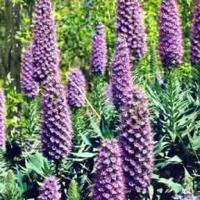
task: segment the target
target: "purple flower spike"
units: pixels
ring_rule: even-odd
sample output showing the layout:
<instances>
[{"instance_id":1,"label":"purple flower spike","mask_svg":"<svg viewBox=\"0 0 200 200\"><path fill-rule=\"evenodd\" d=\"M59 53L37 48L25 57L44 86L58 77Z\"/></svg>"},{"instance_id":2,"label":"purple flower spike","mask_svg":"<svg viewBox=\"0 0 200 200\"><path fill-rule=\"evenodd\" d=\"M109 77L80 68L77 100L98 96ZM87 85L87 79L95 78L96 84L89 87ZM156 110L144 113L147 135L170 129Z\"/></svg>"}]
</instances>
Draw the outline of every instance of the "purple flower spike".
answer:
<instances>
[{"instance_id":1,"label":"purple flower spike","mask_svg":"<svg viewBox=\"0 0 200 200\"><path fill-rule=\"evenodd\" d=\"M125 107L130 103L132 96L132 85L131 66L129 60L129 55L127 45L123 37L118 37L116 44L115 54L114 57L112 65L112 74L111 81L112 93L112 97L113 103L118 110L120 110L124 107Z\"/></svg>"},{"instance_id":2,"label":"purple flower spike","mask_svg":"<svg viewBox=\"0 0 200 200\"><path fill-rule=\"evenodd\" d=\"M183 43L181 26L181 22L177 4L175 0L162 0L160 9L159 20L159 52L163 67L167 68L171 68L176 65L181 64L183 59Z\"/></svg>"},{"instance_id":3,"label":"purple flower spike","mask_svg":"<svg viewBox=\"0 0 200 200\"><path fill-rule=\"evenodd\" d=\"M196 65L200 64L200 0L196 0L196 3L194 12L193 17L191 30L190 37L191 42L190 57L190 61L192 65Z\"/></svg>"},{"instance_id":4,"label":"purple flower spike","mask_svg":"<svg viewBox=\"0 0 200 200\"><path fill-rule=\"evenodd\" d=\"M58 72L59 60L57 44L56 33L55 23L53 17L51 13L52 9L51 0L36 0L35 11L35 15L33 33L33 52L34 72L33 77L37 82L41 82L46 79L50 76L54 76Z\"/></svg>"},{"instance_id":5,"label":"purple flower spike","mask_svg":"<svg viewBox=\"0 0 200 200\"><path fill-rule=\"evenodd\" d=\"M104 26L102 23L98 23L96 29L96 31L92 39L92 47L90 59L91 68L91 72L95 75L99 74L103 74L104 73L106 69L106 65L107 59L106 57L107 53L106 40L105 35Z\"/></svg>"},{"instance_id":6,"label":"purple flower spike","mask_svg":"<svg viewBox=\"0 0 200 200\"><path fill-rule=\"evenodd\" d=\"M111 140L104 140L101 145L97 158L95 171L96 177L94 185L92 199L95 200L125 200L125 189L123 173L122 167L121 152L119 145L117 140L113 139Z\"/></svg>"},{"instance_id":7,"label":"purple flower spike","mask_svg":"<svg viewBox=\"0 0 200 200\"><path fill-rule=\"evenodd\" d=\"M72 141L72 126L69 112L65 94L64 89L61 85L58 80L51 79L50 81L46 83L44 87L42 96L41 113L42 122L41 133L42 147L43 155L50 160L58 161L64 157L68 156L71 151Z\"/></svg>"},{"instance_id":8,"label":"purple flower spike","mask_svg":"<svg viewBox=\"0 0 200 200\"><path fill-rule=\"evenodd\" d=\"M142 9L140 4L138 0L118 0L117 3L117 36L118 38L121 34L125 36L128 47L129 48L130 56L131 61L137 61L141 59L145 54L147 50L146 41L146 36L144 24L142 17Z\"/></svg>"},{"instance_id":9,"label":"purple flower spike","mask_svg":"<svg viewBox=\"0 0 200 200\"><path fill-rule=\"evenodd\" d=\"M78 108L83 107L85 103L86 93L86 81L84 76L81 70L79 69L74 69L70 74L69 76L67 90L67 97L68 105L73 108Z\"/></svg>"},{"instance_id":10,"label":"purple flower spike","mask_svg":"<svg viewBox=\"0 0 200 200\"><path fill-rule=\"evenodd\" d=\"M23 92L27 97L31 99L37 96L39 91L39 86L37 82L33 79L33 69L34 71L32 52L32 46L29 46L24 52L23 54L21 66L21 88Z\"/></svg>"},{"instance_id":11,"label":"purple flower spike","mask_svg":"<svg viewBox=\"0 0 200 200\"><path fill-rule=\"evenodd\" d=\"M142 91L138 88L134 86L132 91L133 97L132 106L122 112L120 118L120 124L119 128L120 132L120 142L122 150L123 166L127 191L128 193L132 191L136 194L146 193L147 188L150 184L151 174L153 166L153 136L150 123L148 107L148 103L146 98Z\"/></svg>"},{"instance_id":12,"label":"purple flower spike","mask_svg":"<svg viewBox=\"0 0 200 200\"><path fill-rule=\"evenodd\" d=\"M5 100L4 93L3 89L0 88L0 147L3 147L5 144Z\"/></svg>"},{"instance_id":13,"label":"purple flower spike","mask_svg":"<svg viewBox=\"0 0 200 200\"><path fill-rule=\"evenodd\" d=\"M46 178L44 181L40 190L40 194L38 198L38 200L60 200L61 198L60 187L58 179L54 176L53 176Z\"/></svg>"}]
</instances>

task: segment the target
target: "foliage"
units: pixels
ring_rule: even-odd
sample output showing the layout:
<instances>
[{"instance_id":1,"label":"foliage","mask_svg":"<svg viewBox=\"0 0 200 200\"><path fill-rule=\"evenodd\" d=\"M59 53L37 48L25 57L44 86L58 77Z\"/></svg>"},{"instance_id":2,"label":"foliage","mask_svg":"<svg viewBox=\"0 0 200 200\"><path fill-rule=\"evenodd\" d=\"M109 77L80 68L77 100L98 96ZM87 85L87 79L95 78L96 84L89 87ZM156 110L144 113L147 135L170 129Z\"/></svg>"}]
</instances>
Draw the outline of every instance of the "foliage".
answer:
<instances>
[{"instance_id":1,"label":"foliage","mask_svg":"<svg viewBox=\"0 0 200 200\"><path fill-rule=\"evenodd\" d=\"M68 196L67 194L68 200L80 200L79 188L78 187L77 183L74 179L72 180L71 180L68 191Z\"/></svg>"},{"instance_id":2,"label":"foliage","mask_svg":"<svg viewBox=\"0 0 200 200\"><path fill-rule=\"evenodd\" d=\"M152 122L155 133L155 141L156 141L154 154L155 160L155 166L153 180L158 182L159 184L154 186L154 192L156 193L162 185L166 185L158 192L164 195L171 192L179 193L184 188L188 188L192 190L198 187L198 185L199 157L200 148L196 144L193 139L198 141L200 136L199 133L200 124L199 117L199 112L197 106L194 106L194 96L192 82L187 86L173 74L170 74L166 81L166 84L161 86L157 83L151 88L147 85L147 92L150 98ZM191 182L188 182L188 177Z\"/></svg>"},{"instance_id":3,"label":"foliage","mask_svg":"<svg viewBox=\"0 0 200 200\"><path fill-rule=\"evenodd\" d=\"M5 185L1 185L0 190L1 188L1 197L5 200L19 200L21 197L21 192L19 187L18 186L16 182L16 178L12 170L9 170L6 175L5 177L4 184Z\"/></svg>"}]
</instances>

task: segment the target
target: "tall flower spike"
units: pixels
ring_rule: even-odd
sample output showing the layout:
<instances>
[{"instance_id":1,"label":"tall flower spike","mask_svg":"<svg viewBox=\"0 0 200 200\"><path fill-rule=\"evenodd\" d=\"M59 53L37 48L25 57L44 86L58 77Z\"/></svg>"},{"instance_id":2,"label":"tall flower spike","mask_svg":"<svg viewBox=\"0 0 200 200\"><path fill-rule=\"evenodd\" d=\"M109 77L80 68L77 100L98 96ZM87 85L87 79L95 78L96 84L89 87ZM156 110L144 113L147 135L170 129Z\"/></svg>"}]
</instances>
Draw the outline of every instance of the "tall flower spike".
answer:
<instances>
[{"instance_id":1,"label":"tall flower spike","mask_svg":"<svg viewBox=\"0 0 200 200\"><path fill-rule=\"evenodd\" d=\"M182 63L183 55L183 43L181 26L181 22L177 4L175 0L162 0L161 3L159 17L159 52L163 67L167 68L171 68L174 66Z\"/></svg>"},{"instance_id":2,"label":"tall flower spike","mask_svg":"<svg viewBox=\"0 0 200 200\"><path fill-rule=\"evenodd\" d=\"M147 188L150 184L151 174L153 166L153 136L150 123L147 99L141 90L134 85L132 94L133 96L132 106L122 112L120 118L120 124L119 128L120 134L120 138L119 138L122 150L123 166L125 178L127 192L133 191L136 195L137 194L145 193Z\"/></svg>"},{"instance_id":3,"label":"tall flower spike","mask_svg":"<svg viewBox=\"0 0 200 200\"><path fill-rule=\"evenodd\" d=\"M196 3L194 12L193 17L191 30L190 37L191 44L190 55L190 61L192 65L196 65L200 64L200 0L196 0Z\"/></svg>"},{"instance_id":4,"label":"tall flower spike","mask_svg":"<svg viewBox=\"0 0 200 200\"><path fill-rule=\"evenodd\" d=\"M120 110L124 107L125 107L130 103L131 99L132 85L131 66L129 60L129 55L127 45L123 37L118 37L116 44L115 54L114 57L112 65L111 85L112 89L112 97L113 103L118 110Z\"/></svg>"},{"instance_id":5,"label":"tall flower spike","mask_svg":"<svg viewBox=\"0 0 200 200\"><path fill-rule=\"evenodd\" d=\"M59 183L57 178L53 176L46 178L44 181L40 190L40 194L38 198L38 200L60 200L61 198L60 188Z\"/></svg>"},{"instance_id":6,"label":"tall flower spike","mask_svg":"<svg viewBox=\"0 0 200 200\"><path fill-rule=\"evenodd\" d=\"M46 79L49 77L47 76L55 75L58 71L59 60L56 35L56 30L54 21L53 17L51 13L52 9L51 0L36 0L35 11L35 15L33 33L33 54L34 68L34 72L33 76L36 81L41 82Z\"/></svg>"},{"instance_id":7,"label":"tall flower spike","mask_svg":"<svg viewBox=\"0 0 200 200\"><path fill-rule=\"evenodd\" d=\"M32 48L32 46L29 46L24 52L22 57L21 70L21 88L23 92L27 97L31 99L38 95L39 87L38 83L33 79L33 69L34 71L33 65Z\"/></svg>"},{"instance_id":8,"label":"tall flower spike","mask_svg":"<svg viewBox=\"0 0 200 200\"><path fill-rule=\"evenodd\" d=\"M79 69L74 69L70 74L69 76L67 88L67 97L68 105L73 108L76 108L83 107L85 103L86 93L86 81L84 76L81 70Z\"/></svg>"},{"instance_id":9,"label":"tall flower spike","mask_svg":"<svg viewBox=\"0 0 200 200\"><path fill-rule=\"evenodd\" d=\"M41 112L42 123L41 132L42 147L43 155L50 160L57 161L67 156L71 151L72 141L72 126L69 112L65 94L64 89L61 85L58 80L54 79L49 80L51 81L46 81L43 91L42 97Z\"/></svg>"},{"instance_id":10,"label":"tall flower spike","mask_svg":"<svg viewBox=\"0 0 200 200\"><path fill-rule=\"evenodd\" d=\"M4 93L3 89L0 88L0 147L3 147L5 144L5 100Z\"/></svg>"},{"instance_id":11,"label":"tall flower spike","mask_svg":"<svg viewBox=\"0 0 200 200\"><path fill-rule=\"evenodd\" d=\"M117 140L113 139L111 140L104 140L101 145L97 158L95 171L96 177L94 185L92 199L95 200L125 200L125 189L123 173L122 168L121 151Z\"/></svg>"},{"instance_id":12,"label":"tall flower spike","mask_svg":"<svg viewBox=\"0 0 200 200\"><path fill-rule=\"evenodd\" d=\"M96 30L92 39L92 47L91 54L90 58L91 72L96 75L98 74L102 74L104 73L106 69L106 65L107 59L106 57L107 53L106 41L105 34L104 26L103 24L99 22L97 25Z\"/></svg>"},{"instance_id":13,"label":"tall flower spike","mask_svg":"<svg viewBox=\"0 0 200 200\"><path fill-rule=\"evenodd\" d=\"M117 0L117 37L122 34L125 36L128 47L129 48L130 56L131 61L137 61L141 59L145 54L147 50L146 43L146 36L144 24L142 17L142 9L139 0Z\"/></svg>"}]
</instances>

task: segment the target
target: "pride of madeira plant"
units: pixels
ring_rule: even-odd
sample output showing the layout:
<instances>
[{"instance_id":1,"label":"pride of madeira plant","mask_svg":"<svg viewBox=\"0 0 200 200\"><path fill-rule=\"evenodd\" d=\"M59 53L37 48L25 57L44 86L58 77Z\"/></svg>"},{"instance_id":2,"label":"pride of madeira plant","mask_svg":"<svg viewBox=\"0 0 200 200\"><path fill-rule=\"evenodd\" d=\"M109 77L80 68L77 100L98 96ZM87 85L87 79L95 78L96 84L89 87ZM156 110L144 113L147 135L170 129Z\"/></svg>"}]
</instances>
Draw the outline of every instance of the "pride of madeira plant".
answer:
<instances>
[{"instance_id":1,"label":"pride of madeira plant","mask_svg":"<svg viewBox=\"0 0 200 200\"><path fill-rule=\"evenodd\" d=\"M38 83L33 79L33 75L34 69L33 62L32 47L30 44L30 46L26 48L23 54L23 56L21 66L21 88L23 92L25 95L26 96L31 99L37 96L39 91Z\"/></svg>"},{"instance_id":2,"label":"pride of madeira plant","mask_svg":"<svg viewBox=\"0 0 200 200\"><path fill-rule=\"evenodd\" d=\"M190 61L192 65L198 65L200 62L200 44L199 37L200 29L199 31L200 14L200 1L198 0L197 0L195 6L193 17L191 30L190 37L191 42L190 53Z\"/></svg>"},{"instance_id":3,"label":"pride of madeira plant","mask_svg":"<svg viewBox=\"0 0 200 200\"><path fill-rule=\"evenodd\" d=\"M184 15L189 16L177 0L161 0L159 5L157 0L149 1L132 0L102 1L81 1L35 0L32 36L31 42L26 41L27 46L23 51L21 58L20 82L23 95L14 87L9 76L7 81L0 83L0 137L0 199L7 200L22 200L26 199L53 200L160 200L166 199L171 200L184 197L188 194L193 197L200 187L200 168L199 164L200 156L200 121L199 117L200 101L200 89L198 76L192 77L195 72L193 68L184 63L184 47L190 46L190 52L186 50L186 55L190 55L190 65L197 67L200 62L200 0L196 0L194 10L189 40L184 44L185 31L181 24L189 24L190 17L182 23L182 17L179 13L179 5ZM142 74L140 69L146 69L150 64L152 81L142 79L148 74ZM24 9L30 1L23 1L23 7L19 6L22 0L11 1L16 8ZM104 6L113 6L116 12L116 28L113 22L114 14ZM2 60L12 60L13 48L9 52L9 57ZM63 51L63 45L70 50L66 52L59 52L59 46ZM158 39L150 32L158 29ZM80 61L78 66L73 65L72 58ZM151 28L151 20L159 25L155 28ZM73 55L69 53L72 49L65 43L73 45ZM162 75L163 71L170 71L169 76ZM192 4L190 0L184 2L184 6ZM58 42L55 22L58 22ZM0 12L11 3L8 3L1 7ZM150 56L147 47L151 44ZM92 35L94 23L97 25ZM21 27L15 38L19 37ZM60 53L64 59L60 62ZM158 68L160 77L156 77ZM149 27L144 27L147 21ZM67 72L67 77L61 71ZM63 37L63 31L67 36ZM69 33L73 33L73 38ZM158 49L154 48L158 44Z\"/></svg>"},{"instance_id":4,"label":"pride of madeira plant","mask_svg":"<svg viewBox=\"0 0 200 200\"><path fill-rule=\"evenodd\" d=\"M143 21L143 15L141 6L139 0L118 0L117 3L117 32L117 37L121 35L125 36L128 47L131 61L137 61L141 59L145 54L147 50L146 41L146 36L145 29Z\"/></svg>"},{"instance_id":5,"label":"pride of madeira plant","mask_svg":"<svg viewBox=\"0 0 200 200\"><path fill-rule=\"evenodd\" d=\"M152 168L153 170L153 163L152 159L153 153L153 137L151 129L147 100L143 92L133 84L131 73L131 67L129 58L128 49L126 45L126 41L122 38L120 36L117 40L116 45L115 54L112 67L112 82L113 102L116 107L120 112L119 119L119 139L122 151L123 165L124 177L125 175L126 192L129 193L133 192L133 194L135 197L139 194L145 194L150 183Z\"/></svg>"},{"instance_id":6,"label":"pride of madeira plant","mask_svg":"<svg viewBox=\"0 0 200 200\"><path fill-rule=\"evenodd\" d=\"M165 1L167 0L162 0L161 3L159 14L159 52L163 67L167 68L171 68L174 66L181 64L183 60L183 45L182 32L180 16L178 9L178 6L176 0L171 0Z\"/></svg>"}]
</instances>

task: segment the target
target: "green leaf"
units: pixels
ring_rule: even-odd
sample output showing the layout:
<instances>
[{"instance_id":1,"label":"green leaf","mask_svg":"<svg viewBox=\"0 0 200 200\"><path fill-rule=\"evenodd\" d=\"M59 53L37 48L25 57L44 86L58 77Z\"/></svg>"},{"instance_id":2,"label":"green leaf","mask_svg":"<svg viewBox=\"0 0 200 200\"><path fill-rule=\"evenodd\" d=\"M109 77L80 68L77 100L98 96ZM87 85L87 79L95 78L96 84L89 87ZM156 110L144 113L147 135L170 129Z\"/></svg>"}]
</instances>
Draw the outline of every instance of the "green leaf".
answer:
<instances>
[{"instance_id":1,"label":"green leaf","mask_svg":"<svg viewBox=\"0 0 200 200\"><path fill-rule=\"evenodd\" d=\"M108 124L106 122L105 118L102 116L100 123L100 129L104 138L108 138L109 139L113 137L112 131L110 129L109 131Z\"/></svg>"},{"instance_id":2,"label":"green leaf","mask_svg":"<svg viewBox=\"0 0 200 200\"><path fill-rule=\"evenodd\" d=\"M161 169L169 165L176 164L181 164L182 162L182 160L177 156L173 156L175 157L170 158L166 160L166 159L162 161L164 162L160 162L156 164L156 167L161 168Z\"/></svg>"},{"instance_id":3,"label":"green leaf","mask_svg":"<svg viewBox=\"0 0 200 200\"><path fill-rule=\"evenodd\" d=\"M183 188L181 184L175 182L171 179L161 178L157 181L161 183L162 183L167 186L170 190L171 191L172 191L176 194L177 194L182 191Z\"/></svg>"},{"instance_id":4,"label":"green leaf","mask_svg":"<svg viewBox=\"0 0 200 200\"><path fill-rule=\"evenodd\" d=\"M91 119L91 126L96 134L98 135L96 136L102 137L102 133L99 127L93 119Z\"/></svg>"},{"instance_id":5,"label":"green leaf","mask_svg":"<svg viewBox=\"0 0 200 200\"><path fill-rule=\"evenodd\" d=\"M71 154L79 158L84 158L85 159L92 158L96 156L96 153L86 152L80 152L76 153L73 153Z\"/></svg>"},{"instance_id":6,"label":"green leaf","mask_svg":"<svg viewBox=\"0 0 200 200\"><path fill-rule=\"evenodd\" d=\"M68 199L69 200L80 200L80 188L79 190L77 182L73 179L74 180L71 180L68 191L67 195Z\"/></svg>"}]
</instances>

